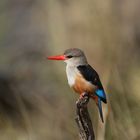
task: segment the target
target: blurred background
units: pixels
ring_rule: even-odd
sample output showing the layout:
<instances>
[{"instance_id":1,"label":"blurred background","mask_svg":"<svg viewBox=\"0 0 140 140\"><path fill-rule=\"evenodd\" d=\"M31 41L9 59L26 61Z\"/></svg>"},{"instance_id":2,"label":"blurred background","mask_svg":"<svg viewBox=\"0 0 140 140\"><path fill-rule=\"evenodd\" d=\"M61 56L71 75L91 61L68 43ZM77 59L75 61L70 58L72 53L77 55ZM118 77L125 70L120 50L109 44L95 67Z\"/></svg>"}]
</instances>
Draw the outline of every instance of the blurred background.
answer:
<instances>
[{"instance_id":1,"label":"blurred background","mask_svg":"<svg viewBox=\"0 0 140 140\"><path fill-rule=\"evenodd\" d=\"M68 48L80 48L86 53L89 63L97 70L100 75L101 80L105 88L108 98L108 105L103 105L105 122L103 125L99 119L97 107L94 102L90 101L89 106L89 110L97 140L140 140L140 55L140 0L135 0L131 1L127 0L53 0L1 0L0 3L0 140L74 140L78 139L78 129L75 120L75 103L78 97L68 86L65 71L65 64L62 62L50 61L46 60L46 56L61 54Z\"/></svg>"}]
</instances>

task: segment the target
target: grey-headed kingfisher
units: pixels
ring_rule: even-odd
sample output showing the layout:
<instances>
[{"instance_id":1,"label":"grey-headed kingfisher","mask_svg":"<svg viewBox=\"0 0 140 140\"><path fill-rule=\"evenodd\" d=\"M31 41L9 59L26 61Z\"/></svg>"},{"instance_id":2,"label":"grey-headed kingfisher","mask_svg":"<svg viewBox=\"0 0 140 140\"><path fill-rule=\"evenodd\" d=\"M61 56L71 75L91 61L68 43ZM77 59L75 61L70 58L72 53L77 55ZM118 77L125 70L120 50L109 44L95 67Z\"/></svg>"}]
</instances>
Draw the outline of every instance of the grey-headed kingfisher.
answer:
<instances>
[{"instance_id":1,"label":"grey-headed kingfisher","mask_svg":"<svg viewBox=\"0 0 140 140\"><path fill-rule=\"evenodd\" d=\"M83 51L77 48L70 48L65 51L63 55L52 56L48 57L48 59L53 60L62 60L67 63L66 68L66 72L69 86L73 88L75 92L79 93L81 98L85 93L87 93L91 96L90 97L94 99L98 107L100 116L102 121L103 122L104 122L103 118L102 107L102 101L105 103L107 103L106 95L103 87L98 74L88 63L85 55Z\"/></svg>"}]
</instances>

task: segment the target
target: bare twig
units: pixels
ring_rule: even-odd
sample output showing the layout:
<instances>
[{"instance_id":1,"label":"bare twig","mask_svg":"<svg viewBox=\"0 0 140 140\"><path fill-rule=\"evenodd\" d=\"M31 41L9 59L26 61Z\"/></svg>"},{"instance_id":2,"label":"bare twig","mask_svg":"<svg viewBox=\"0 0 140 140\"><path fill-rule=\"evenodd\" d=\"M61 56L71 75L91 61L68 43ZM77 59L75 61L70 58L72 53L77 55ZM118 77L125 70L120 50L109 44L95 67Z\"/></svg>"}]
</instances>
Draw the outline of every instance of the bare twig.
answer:
<instances>
[{"instance_id":1,"label":"bare twig","mask_svg":"<svg viewBox=\"0 0 140 140\"><path fill-rule=\"evenodd\" d=\"M75 119L77 123L79 130L79 134L80 140L95 140L95 139L92 123L88 112L87 105L89 101L89 97L90 98L88 94L86 92L83 97L83 98L78 99L78 101L76 103L76 119Z\"/></svg>"}]
</instances>

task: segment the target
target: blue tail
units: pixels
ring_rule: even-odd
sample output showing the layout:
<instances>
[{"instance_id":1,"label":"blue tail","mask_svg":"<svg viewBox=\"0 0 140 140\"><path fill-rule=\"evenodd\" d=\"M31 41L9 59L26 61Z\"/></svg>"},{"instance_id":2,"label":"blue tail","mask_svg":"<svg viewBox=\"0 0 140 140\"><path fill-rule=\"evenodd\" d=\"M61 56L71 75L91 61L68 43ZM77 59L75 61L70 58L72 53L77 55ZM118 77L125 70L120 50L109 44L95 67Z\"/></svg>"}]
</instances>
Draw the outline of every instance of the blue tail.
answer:
<instances>
[{"instance_id":1,"label":"blue tail","mask_svg":"<svg viewBox=\"0 0 140 140\"><path fill-rule=\"evenodd\" d=\"M100 97L98 97L98 103L97 103L99 111L100 117L102 121L103 122L104 122L103 117L102 106Z\"/></svg>"}]
</instances>

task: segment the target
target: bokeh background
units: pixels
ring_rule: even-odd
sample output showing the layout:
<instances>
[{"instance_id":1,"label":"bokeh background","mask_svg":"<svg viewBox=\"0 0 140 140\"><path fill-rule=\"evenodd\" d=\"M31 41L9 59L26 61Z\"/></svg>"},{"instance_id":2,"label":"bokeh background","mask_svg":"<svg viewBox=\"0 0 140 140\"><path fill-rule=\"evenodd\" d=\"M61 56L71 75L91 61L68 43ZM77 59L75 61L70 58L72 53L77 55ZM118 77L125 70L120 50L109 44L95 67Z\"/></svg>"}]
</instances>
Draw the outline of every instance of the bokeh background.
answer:
<instances>
[{"instance_id":1,"label":"bokeh background","mask_svg":"<svg viewBox=\"0 0 140 140\"><path fill-rule=\"evenodd\" d=\"M94 102L90 101L89 106L89 110L97 140L140 140L140 52L140 0L134 0L60 0L1 0L0 3L0 140L74 140L78 139L78 129L75 122L75 103L78 97L68 86L65 71L65 64L62 62L50 61L46 60L46 56L51 55L62 54L66 48L81 48L86 54L89 62L99 73L108 97L108 105L103 105L105 122L103 125L99 119L97 107Z\"/></svg>"}]
</instances>

